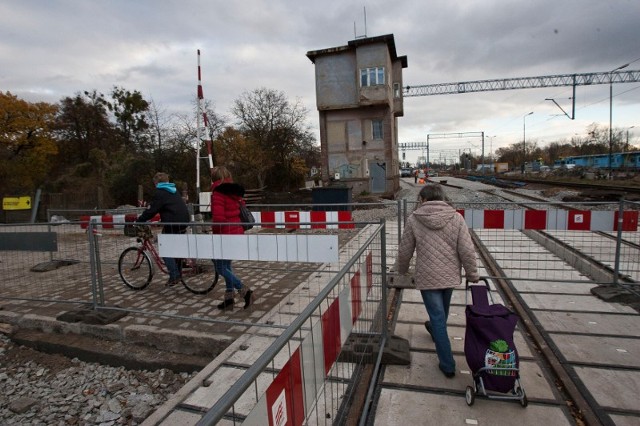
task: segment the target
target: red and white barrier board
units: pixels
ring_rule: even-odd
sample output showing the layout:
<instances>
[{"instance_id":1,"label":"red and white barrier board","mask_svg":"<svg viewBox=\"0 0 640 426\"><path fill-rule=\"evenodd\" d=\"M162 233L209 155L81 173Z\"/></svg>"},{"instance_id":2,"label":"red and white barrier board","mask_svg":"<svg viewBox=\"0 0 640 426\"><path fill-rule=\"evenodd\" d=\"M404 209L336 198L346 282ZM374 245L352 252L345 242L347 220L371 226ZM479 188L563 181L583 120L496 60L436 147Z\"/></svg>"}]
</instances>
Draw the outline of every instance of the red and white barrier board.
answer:
<instances>
[{"instance_id":1,"label":"red and white barrier board","mask_svg":"<svg viewBox=\"0 0 640 426\"><path fill-rule=\"evenodd\" d=\"M351 211L266 211L264 212L251 212L257 223L255 228L292 229L352 229L356 227L354 225ZM82 229L86 229L90 221L98 224L98 228L106 229L123 228L126 222L135 222L137 215L98 215L88 216L89 215L80 217L80 222ZM152 223L160 221L159 214L149 221Z\"/></svg>"},{"instance_id":2,"label":"red and white barrier board","mask_svg":"<svg viewBox=\"0 0 640 426\"><path fill-rule=\"evenodd\" d=\"M464 218L469 228L476 229L502 229L531 230L610 231L618 231L619 211L565 210L556 209L548 210L478 210L468 209L458 211ZM637 231L639 211L623 211L621 231Z\"/></svg>"},{"instance_id":3,"label":"red and white barrier board","mask_svg":"<svg viewBox=\"0 0 640 426\"><path fill-rule=\"evenodd\" d=\"M98 228L107 229L119 229L124 227L125 223L125 219L126 215L122 214L123 215L104 215L82 216L80 218L80 224L82 229L87 229L89 222L94 222L98 224Z\"/></svg>"},{"instance_id":4,"label":"red and white barrier board","mask_svg":"<svg viewBox=\"0 0 640 426\"><path fill-rule=\"evenodd\" d=\"M82 229L87 229L89 222L93 222L97 224L96 229L122 229L129 222L136 222L138 215L136 214L120 214L118 215L85 215L80 217L80 224ZM160 215L158 213L148 222L154 224L160 221Z\"/></svg>"},{"instance_id":5,"label":"red and white barrier board","mask_svg":"<svg viewBox=\"0 0 640 426\"><path fill-rule=\"evenodd\" d=\"M249 425L262 425L267 417L269 426L302 426L308 414L317 406L315 402L320 394L330 372L337 360L342 348L361 312L373 284L373 264L372 253L369 251L365 261L351 277L350 282L322 314L318 325L312 327L310 334L306 336L265 392L243 423Z\"/></svg>"},{"instance_id":6,"label":"red and white barrier board","mask_svg":"<svg viewBox=\"0 0 640 426\"><path fill-rule=\"evenodd\" d=\"M307 229L351 229L355 227L352 217L352 213L349 211L265 211L261 212L251 212L258 223L255 227L270 228Z\"/></svg>"}]
</instances>

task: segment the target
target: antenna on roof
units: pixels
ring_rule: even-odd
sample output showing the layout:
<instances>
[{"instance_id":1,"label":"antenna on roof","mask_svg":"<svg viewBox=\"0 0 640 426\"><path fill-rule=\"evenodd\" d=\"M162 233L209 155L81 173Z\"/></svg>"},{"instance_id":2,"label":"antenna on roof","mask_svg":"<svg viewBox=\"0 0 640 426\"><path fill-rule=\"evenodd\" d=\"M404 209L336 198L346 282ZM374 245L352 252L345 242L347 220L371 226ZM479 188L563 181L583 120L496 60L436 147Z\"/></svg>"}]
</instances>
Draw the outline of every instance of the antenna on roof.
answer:
<instances>
[{"instance_id":1,"label":"antenna on roof","mask_svg":"<svg viewBox=\"0 0 640 426\"><path fill-rule=\"evenodd\" d=\"M366 7L363 7L364 11L364 35L358 36L356 32L356 24L354 20L354 39L362 38L366 38L367 36L367 32L366 13Z\"/></svg>"},{"instance_id":2,"label":"antenna on roof","mask_svg":"<svg viewBox=\"0 0 640 426\"><path fill-rule=\"evenodd\" d=\"M364 19L365 32L364 36L367 37L367 24L366 7L364 6L363 5Z\"/></svg>"}]
</instances>

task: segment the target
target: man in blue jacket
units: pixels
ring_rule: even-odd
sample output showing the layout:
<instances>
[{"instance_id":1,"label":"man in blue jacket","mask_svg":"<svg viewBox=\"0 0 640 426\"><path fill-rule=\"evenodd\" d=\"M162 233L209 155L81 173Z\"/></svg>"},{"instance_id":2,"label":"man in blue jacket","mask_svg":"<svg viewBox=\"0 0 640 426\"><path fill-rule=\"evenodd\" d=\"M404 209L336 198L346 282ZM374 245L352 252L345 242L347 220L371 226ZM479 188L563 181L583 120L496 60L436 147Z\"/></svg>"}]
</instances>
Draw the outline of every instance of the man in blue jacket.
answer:
<instances>
[{"instance_id":1,"label":"man in blue jacket","mask_svg":"<svg viewBox=\"0 0 640 426\"><path fill-rule=\"evenodd\" d=\"M162 222L166 223L163 227L162 233L167 234L184 234L188 225L190 215L186 204L181 195L177 190L174 183L170 183L168 174L163 172L159 172L154 175L153 181L156 189L149 206L137 219L138 222L145 222L149 220L159 213ZM166 285L171 286L181 281L181 263L178 259L165 257L163 260L169 272L169 279Z\"/></svg>"}]
</instances>

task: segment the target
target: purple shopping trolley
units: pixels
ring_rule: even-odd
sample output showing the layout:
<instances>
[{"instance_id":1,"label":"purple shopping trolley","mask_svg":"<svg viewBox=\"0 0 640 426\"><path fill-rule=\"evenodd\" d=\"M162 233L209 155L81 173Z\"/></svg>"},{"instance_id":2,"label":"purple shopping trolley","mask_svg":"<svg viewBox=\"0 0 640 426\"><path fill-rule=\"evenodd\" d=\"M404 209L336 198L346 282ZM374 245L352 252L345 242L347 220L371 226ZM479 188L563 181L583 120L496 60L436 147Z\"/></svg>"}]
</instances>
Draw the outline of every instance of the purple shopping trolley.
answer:
<instances>
[{"instance_id":1,"label":"purple shopping trolley","mask_svg":"<svg viewBox=\"0 0 640 426\"><path fill-rule=\"evenodd\" d=\"M469 406L474 403L476 394L492 399L504 399L519 400L522 406L526 407L528 403L525 392L520 383L518 353L513 341L513 335L518 319L516 314L503 305L494 303L489 284L485 278L481 278L481 284L475 284L466 283L466 296L471 292L472 304L467 303L465 311L466 321L464 352L467 363L473 375L473 386L467 386L466 393L466 401Z\"/></svg>"}]
</instances>

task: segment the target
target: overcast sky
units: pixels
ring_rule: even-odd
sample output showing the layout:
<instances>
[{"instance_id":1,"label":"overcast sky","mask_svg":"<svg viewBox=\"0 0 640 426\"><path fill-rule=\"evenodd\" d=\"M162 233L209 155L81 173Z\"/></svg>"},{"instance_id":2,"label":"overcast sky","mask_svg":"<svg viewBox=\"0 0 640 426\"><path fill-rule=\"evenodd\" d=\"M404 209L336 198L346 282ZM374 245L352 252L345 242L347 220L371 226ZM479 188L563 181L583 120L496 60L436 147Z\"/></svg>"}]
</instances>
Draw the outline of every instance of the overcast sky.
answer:
<instances>
[{"instance_id":1,"label":"overcast sky","mask_svg":"<svg viewBox=\"0 0 640 426\"><path fill-rule=\"evenodd\" d=\"M309 123L318 137L318 116L315 104L314 66L306 56L308 51L345 45L356 36L394 34L397 53L408 57L408 67L404 71L405 86L478 80L609 71L631 62L626 70L640 70L640 0L410 0L352 2L343 0L196 1L130 0L0 0L0 89L30 101L58 102L61 98L94 89L107 95L115 85L140 92L168 112L189 113L193 108L197 84L197 49L201 50L202 83L205 97L220 115L230 116L230 106L243 92L262 87L283 91L292 102L299 98L310 111ZM521 141L526 128L526 142L544 144L576 135L585 136L588 124L597 123L609 128L609 85L576 88L576 120L569 120L556 105L544 98L554 98L570 115L572 90L568 87L404 98L404 116L399 119L400 142L425 142L428 134L485 132L485 152ZM640 146L640 83L614 84L613 127L630 131L630 142ZM480 138L432 140L432 157L449 150L471 149L480 154ZM419 153L411 152L406 157L412 160Z\"/></svg>"}]
</instances>

